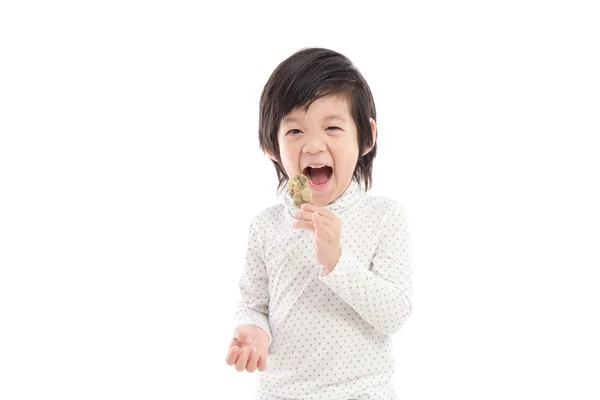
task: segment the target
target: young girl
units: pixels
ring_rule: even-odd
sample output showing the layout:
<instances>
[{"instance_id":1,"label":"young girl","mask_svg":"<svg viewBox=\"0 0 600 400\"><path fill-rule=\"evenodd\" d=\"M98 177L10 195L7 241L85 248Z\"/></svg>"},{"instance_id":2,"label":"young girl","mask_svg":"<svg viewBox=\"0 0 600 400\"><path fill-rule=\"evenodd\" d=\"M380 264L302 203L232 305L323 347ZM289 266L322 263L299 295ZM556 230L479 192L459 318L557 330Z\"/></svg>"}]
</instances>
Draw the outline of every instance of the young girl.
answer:
<instances>
[{"instance_id":1,"label":"young girl","mask_svg":"<svg viewBox=\"0 0 600 400\"><path fill-rule=\"evenodd\" d=\"M254 400L313 399L396 399L393 382L394 362L391 335L400 329L411 313L411 251L406 219L402 206L393 200L367 195L372 179L372 167L377 148L376 110L370 89L361 74L348 58L334 51L321 48L308 48L295 53L276 68L264 88L260 102L259 140L261 148L273 161L278 177L281 202L260 212L253 220L249 231L246 264L239 282L241 296L235 316L235 330L225 361L240 371L261 371L259 388ZM296 208L286 187L288 180L296 174L305 174L309 179L308 185L314 201Z\"/></svg>"}]
</instances>

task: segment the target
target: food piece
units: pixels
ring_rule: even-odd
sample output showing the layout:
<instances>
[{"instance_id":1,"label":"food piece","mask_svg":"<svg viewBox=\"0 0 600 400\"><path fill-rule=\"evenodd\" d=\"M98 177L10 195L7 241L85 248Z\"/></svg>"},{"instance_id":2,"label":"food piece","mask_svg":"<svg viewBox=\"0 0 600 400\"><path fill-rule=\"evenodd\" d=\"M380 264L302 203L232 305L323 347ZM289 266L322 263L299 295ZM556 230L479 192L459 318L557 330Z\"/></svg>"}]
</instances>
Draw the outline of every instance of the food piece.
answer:
<instances>
[{"instance_id":1,"label":"food piece","mask_svg":"<svg viewBox=\"0 0 600 400\"><path fill-rule=\"evenodd\" d=\"M296 207L299 208L303 204L312 202L312 194L309 189L302 189L301 191L294 194L293 197L293 201Z\"/></svg>"},{"instance_id":2,"label":"food piece","mask_svg":"<svg viewBox=\"0 0 600 400\"><path fill-rule=\"evenodd\" d=\"M294 176L289 180L288 184L288 188L292 194L294 194L302 190L303 189L307 188L307 185L308 179L305 175L301 174L299 174Z\"/></svg>"},{"instance_id":3,"label":"food piece","mask_svg":"<svg viewBox=\"0 0 600 400\"><path fill-rule=\"evenodd\" d=\"M307 186L308 178L302 174L298 174L291 178L288 183L288 188L291 193L294 204L298 209L303 204L307 203L311 203L313 199L310 191Z\"/></svg>"}]
</instances>

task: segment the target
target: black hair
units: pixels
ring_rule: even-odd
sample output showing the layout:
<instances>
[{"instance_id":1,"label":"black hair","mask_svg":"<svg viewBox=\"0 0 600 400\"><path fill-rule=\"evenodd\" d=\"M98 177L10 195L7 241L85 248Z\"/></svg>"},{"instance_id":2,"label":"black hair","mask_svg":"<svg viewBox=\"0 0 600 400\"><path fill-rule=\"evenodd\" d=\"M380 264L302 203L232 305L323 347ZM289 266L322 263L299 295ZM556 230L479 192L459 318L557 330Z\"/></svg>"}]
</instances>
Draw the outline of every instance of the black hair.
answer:
<instances>
[{"instance_id":1,"label":"black hair","mask_svg":"<svg viewBox=\"0 0 600 400\"><path fill-rule=\"evenodd\" d=\"M376 109L371 91L365 79L355 65L345 56L333 50L322 48L305 48L293 54L278 65L271 75L264 87L260 100L259 113L259 141L261 150L270 152L277 160L281 161L278 139L278 132L281 120L295 108L302 107L306 109L317 99L332 95L346 95L349 101L351 115L357 128L359 155L352 179L364 184L367 191L372 185L372 168L377 149L376 140L374 144L369 118L376 120ZM273 160L279 181L278 189L283 188L289 178L280 162ZM367 154L362 155L368 148L372 148Z\"/></svg>"}]
</instances>

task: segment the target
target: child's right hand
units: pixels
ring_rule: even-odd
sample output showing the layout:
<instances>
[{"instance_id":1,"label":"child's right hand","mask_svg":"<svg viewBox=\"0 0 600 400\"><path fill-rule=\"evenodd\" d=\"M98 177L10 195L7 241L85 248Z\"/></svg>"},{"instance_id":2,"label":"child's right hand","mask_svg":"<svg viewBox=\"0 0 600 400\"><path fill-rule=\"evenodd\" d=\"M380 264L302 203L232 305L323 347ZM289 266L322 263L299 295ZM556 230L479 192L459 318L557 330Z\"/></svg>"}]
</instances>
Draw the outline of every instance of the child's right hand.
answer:
<instances>
[{"instance_id":1,"label":"child's right hand","mask_svg":"<svg viewBox=\"0 0 600 400\"><path fill-rule=\"evenodd\" d=\"M251 373L257 369L262 372L266 367L266 363L269 341L269 336L264 330L253 324L239 325L234 331L234 338L230 344L226 359L227 365L235 365L236 370L240 372L246 370Z\"/></svg>"}]
</instances>

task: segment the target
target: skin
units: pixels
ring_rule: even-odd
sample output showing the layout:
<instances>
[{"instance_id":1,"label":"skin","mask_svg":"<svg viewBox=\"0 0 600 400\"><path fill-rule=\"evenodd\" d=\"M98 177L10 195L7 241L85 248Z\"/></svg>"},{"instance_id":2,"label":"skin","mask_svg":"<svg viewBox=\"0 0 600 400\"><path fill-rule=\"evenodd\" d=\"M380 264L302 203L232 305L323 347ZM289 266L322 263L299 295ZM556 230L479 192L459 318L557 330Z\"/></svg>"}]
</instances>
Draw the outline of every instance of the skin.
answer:
<instances>
[{"instance_id":1,"label":"skin","mask_svg":"<svg viewBox=\"0 0 600 400\"><path fill-rule=\"evenodd\" d=\"M289 177L303 173L302 168L306 163L332 165L333 173L327 188L321 192L313 192L313 204L303 204L300 211L294 215L296 220L293 224L294 229L305 229L313 232L316 260L329 274L333 271L341 254L340 242L342 227L340 219L324 207L341 196L349 186L358 158L358 142L357 129L350 112L350 108L345 96L336 95L317 99L306 111L299 107L282 119L278 135L281 159L279 160L270 153L266 153L270 158L281 164ZM236 329L226 357L227 364L235 366L236 370L252 372L265 370L268 350L268 334L255 325L243 325ZM376 137L376 122L371 118L371 128L374 144ZM245 343L246 336L254 337L252 344ZM251 353L252 347L257 347L257 353ZM367 153L372 149L367 149L363 154ZM328 118L334 115L338 117Z\"/></svg>"},{"instance_id":2,"label":"skin","mask_svg":"<svg viewBox=\"0 0 600 400\"><path fill-rule=\"evenodd\" d=\"M230 343L227 354L225 359L227 364L235 367L238 372L242 372L245 370L251 373L256 370L263 371L266 367L266 362L269 340L268 334L256 325L248 324L239 326L234 331L234 337Z\"/></svg>"}]
</instances>

